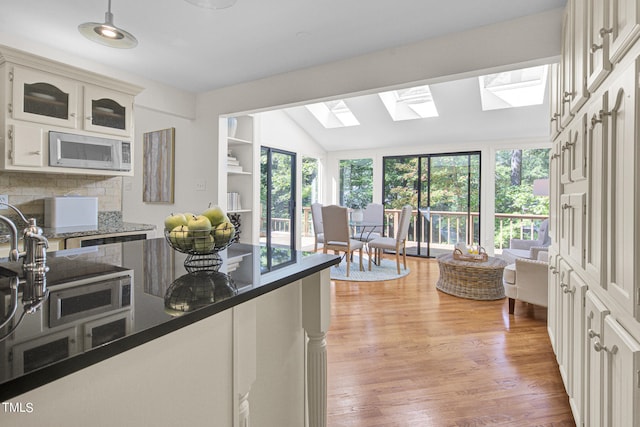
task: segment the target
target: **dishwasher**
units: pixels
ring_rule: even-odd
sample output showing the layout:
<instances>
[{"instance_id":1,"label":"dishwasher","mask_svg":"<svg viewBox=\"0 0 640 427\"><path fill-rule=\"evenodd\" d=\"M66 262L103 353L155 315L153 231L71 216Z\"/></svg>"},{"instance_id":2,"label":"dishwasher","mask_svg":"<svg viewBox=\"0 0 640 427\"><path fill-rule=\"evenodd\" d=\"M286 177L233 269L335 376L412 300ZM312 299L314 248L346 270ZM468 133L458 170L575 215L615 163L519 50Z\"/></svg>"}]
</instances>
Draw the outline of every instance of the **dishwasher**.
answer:
<instances>
[{"instance_id":1,"label":"dishwasher","mask_svg":"<svg viewBox=\"0 0 640 427\"><path fill-rule=\"evenodd\" d=\"M131 231L125 232L94 235L89 235L70 238L65 239L65 249L69 249L78 248L101 245L113 243L118 243L155 238L155 230L143 230L141 231Z\"/></svg>"}]
</instances>

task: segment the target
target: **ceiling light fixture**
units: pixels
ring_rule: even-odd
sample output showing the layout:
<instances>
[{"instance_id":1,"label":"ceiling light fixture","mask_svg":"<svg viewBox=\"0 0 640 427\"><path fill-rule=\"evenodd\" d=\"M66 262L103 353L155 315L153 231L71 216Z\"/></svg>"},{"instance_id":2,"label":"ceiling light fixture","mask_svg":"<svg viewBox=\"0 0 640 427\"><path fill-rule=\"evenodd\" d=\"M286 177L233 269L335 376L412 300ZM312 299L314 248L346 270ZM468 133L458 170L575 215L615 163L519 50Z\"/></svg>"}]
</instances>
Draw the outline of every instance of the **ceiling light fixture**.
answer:
<instances>
[{"instance_id":1,"label":"ceiling light fixture","mask_svg":"<svg viewBox=\"0 0 640 427\"><path fill-rule=\"evenodd\" d=\"M84 23L78 26L79 32L91 41L111 47L118 48L134 48L138 43L137 39L130 33L115 26L113 22L113 15L111 12L111 0L108 0L108 10L105 14L105 23L100 23L90 22Z\"/></svg>"},{"instance_id":2,"label":"ceiling light fixture","mask_svg":"<svg viewBox=\"0 0 640 427\"><path fill-rule=\"evenodd\" d=\"M236 3L236 0L185 0L185 1L199 7L211 9L223 9L228 8L232 6Z\"/></svg>"}]
</instances>

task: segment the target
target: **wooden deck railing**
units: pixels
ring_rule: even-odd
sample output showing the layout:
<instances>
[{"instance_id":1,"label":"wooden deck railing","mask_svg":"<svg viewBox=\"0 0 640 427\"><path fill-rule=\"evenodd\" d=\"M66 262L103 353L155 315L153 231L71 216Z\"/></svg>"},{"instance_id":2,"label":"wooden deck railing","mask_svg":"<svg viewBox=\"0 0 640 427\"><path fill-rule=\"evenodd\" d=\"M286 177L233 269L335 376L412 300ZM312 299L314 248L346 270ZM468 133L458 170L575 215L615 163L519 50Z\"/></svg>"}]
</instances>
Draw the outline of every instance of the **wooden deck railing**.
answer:
<instances>
[{"instance_id":1,"label":"wooden deck railing","mask_svg":"<svg viewBox=\"0 0 640 427\"><path fill-rule=\"evenodd\" d=\"M444 244L454 244L460 241L466 241L467 228L470 236L475 236L479 213L473 211L468 218L466 212L455 212L437 211L431 210L431 243ZM540 224L547 216L541 215L509 214L495 213L495 248L508 247L510 238L530 239L537 239L537 230ZM423 234L421 241L426 241L426 235L425 218L417 211L413 211L408 241L413 242L417 241L418 220ZM386 209L385 214L385 225L384 234L390 236L395 235L394 226L399 223L400 209ZM302 220L302 236L313 236L313 225L310 208L304 206ZM281 219L273 218L272 223L272 229L286 232L290 231L288 219Z\"/></svg>"}]
</instances>

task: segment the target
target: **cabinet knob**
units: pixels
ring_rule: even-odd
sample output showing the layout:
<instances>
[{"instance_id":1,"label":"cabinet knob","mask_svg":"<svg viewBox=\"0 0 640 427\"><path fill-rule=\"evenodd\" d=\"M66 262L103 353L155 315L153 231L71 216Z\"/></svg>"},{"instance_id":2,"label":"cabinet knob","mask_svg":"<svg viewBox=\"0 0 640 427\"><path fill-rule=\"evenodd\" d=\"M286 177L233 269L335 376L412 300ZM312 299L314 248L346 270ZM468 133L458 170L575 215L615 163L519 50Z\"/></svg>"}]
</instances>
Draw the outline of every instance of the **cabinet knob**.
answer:
<instances>
[{"instance_id":1,"label":"cabinet knob","mask_svg":"<svg viewBox=\"0 0 640 427\"><path fill-rule=\"evenodd\" d=\"M603 46L602 44L598 45L594 43L594 45L593 43L590 49L590 52L593 54L597 52L598 50L603 48Z\"/></svg>"},{"instance_id":2,"label":"cabinet knob","mask_svg":"<svg viewBox=\"0 0 640 427\"><path fill-rule=\"evenodd\" d=\"M90 116L86 117L87 122L88 121L91 121L93 119L91 118L93 117Z\"/></svg>"},{"instance_id":3,"label":"cabinet knob","mask_svg":"<svg viewBox=\"0 0 640 427\"><path fill-rule=\"evenodd\" d=\"M603 351L607 352L609 351L606 346L602 346L600 342L599 341L595 341L593 345L593 347L596 352L600 352Z\"/></svg>"},{"instance_id":4,"label":"cabinet knob","mask_svg":"<svg viewBox=\"0 0 640 427\"><path fill-rule=\"evenodd\" d=\"M596 333L593 329L588 329L588 335L589 339L593 339L595 337L600 337L600 334Z\"/></svg>"},{"instance_id":5,"label":"cabinet knob","mask_svg":"<svg viewBox=\"0 0 640 427\"><path fill-rule=\"evenodd\" d=\"M599 34L601 38L604 38L606 34L609 34L613 32L613 28L605 29L606 28L602 28L599 30Z\"/></svg>"},{"instance_id":6,"label":"cabinet knob","mask_svg":"<svg viewBox=\"0 0 640 427\"><path fill-rule=\"evenodd\" d=\"M563 98L566 100L568 100L575 95L575 92L569 92L565 91L563 94Z\"/></svg>"},{"instance_id":7,"label":"cabinet knob","mask_svg":"<svg viewBox=\"0 0 640 427\"><path fill-rule=\"evenodd\" d=\"M569 204L565 203L563 204L562 204L561 208L564 210L572 208L573 207Z\"/></svg>"},{"instance_id":8,"label":"cabinet knob","mask_svg":"<svg viewBox=\"0 0 640 427\"><path fill-rule=\"evenodd\" d=\"M76 113L70 113L69 116L75 118L76 117Z\"/></svg>"},{"instance_id":9,"label":"cabinet knob","mask_svg":"<svg viewBox=\"0 0 640 427\"><path fill-rule=\"evenodd\" d=\"M40 156L41 155L41 151L39 150L35 151L33 151L28 154Z\"/></svg>"},{"instance_id":10,"label":"cabinet knob","mask_svg":"<svg viewBox=\"0 0 640 427\"><path fill-rule=\"evenodd\" d=\"M563 288L563 293L568 294L574 294L576 290L576 288L569 289L568 285L565 285L564 290Z\"/></svg>"}]
</instances>

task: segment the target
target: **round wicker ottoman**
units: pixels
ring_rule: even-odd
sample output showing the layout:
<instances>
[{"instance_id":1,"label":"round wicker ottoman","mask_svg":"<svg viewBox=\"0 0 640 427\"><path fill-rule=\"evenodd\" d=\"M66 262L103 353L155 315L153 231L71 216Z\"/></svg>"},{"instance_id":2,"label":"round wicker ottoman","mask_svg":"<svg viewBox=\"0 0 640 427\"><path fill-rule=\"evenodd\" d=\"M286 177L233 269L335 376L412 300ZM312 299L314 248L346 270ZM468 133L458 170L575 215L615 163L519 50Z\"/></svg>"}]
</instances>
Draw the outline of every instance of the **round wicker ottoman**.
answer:
<instances>
[{"instance_id":1,"label":"round wicker ottoman","mask_svg":"<svg viewBox=\"0 0 640 427\"><path fill-rule=\"evenodd\" d=\"M507 264L504 260L490 256L486 262L475 262L455 260L452 254L445 254L437 258L440 272L440 276L435 287L445 293L464 298L479 300L495 300L505 298L504 287L502 282L503 270Z\"/></svg>"}]
</instances>

